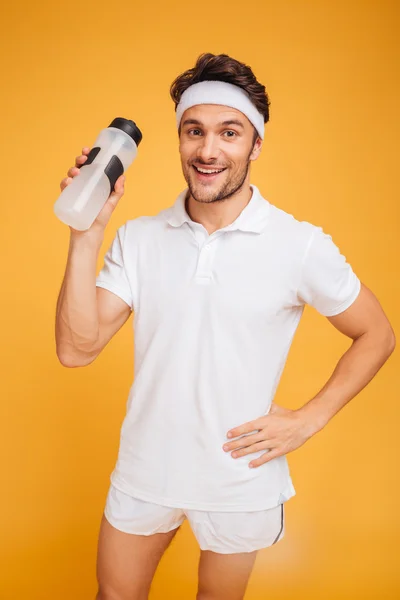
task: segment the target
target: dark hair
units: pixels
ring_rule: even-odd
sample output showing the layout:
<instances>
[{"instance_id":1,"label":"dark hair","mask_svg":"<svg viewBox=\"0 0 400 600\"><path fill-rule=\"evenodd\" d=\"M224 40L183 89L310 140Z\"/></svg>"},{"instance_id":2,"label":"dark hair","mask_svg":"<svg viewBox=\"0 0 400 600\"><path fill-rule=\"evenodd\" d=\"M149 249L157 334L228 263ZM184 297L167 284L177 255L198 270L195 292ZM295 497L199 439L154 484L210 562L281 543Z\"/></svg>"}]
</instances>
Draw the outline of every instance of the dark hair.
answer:
<instances>
[{"instance_id":1,"label":"dark hair","mask_svg":"<svg viewBox=\"0 0 400 600\"><path fill-rule=\"evenodd\" d=\"M197 59L195 66L175 78L170 88L170 95L175 104L175 111L184 91L193 84L206 80L218 80L227 82L238 86L247 92L251 100L260 113L264 115L264 122L267 123L269 119L269 109L270 101L266 91L265 86L258 82L251 68L247 65L225 54L215 55L211 53L203 53ZM253 144L259 135L256 129L253 140Z\"/></svg>"}]
</instances>

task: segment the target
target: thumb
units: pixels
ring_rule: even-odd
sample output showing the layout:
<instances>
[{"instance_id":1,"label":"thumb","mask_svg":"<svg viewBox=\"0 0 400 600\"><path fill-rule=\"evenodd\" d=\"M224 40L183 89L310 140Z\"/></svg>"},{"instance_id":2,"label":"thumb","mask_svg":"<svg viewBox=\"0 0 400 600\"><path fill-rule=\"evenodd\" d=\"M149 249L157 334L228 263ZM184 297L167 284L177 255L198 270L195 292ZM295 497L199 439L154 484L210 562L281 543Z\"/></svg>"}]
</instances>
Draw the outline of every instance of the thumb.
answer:
<instances>
[{"instance_id":1,"label":"thumb","mask_svg":"<svg viewBox=\"0 0 400 600\"><path fill-rule=\"evenodd\" d=\"M116 181L114 186L114 190L110 194L103 208L104 212L110 216L116 207L119 201L123 195L125 190L124 189L125 176L121 175Z\"/></svg>"},{"instance_id":2,"label":"thumb","mask_svg":"<svg viewBox=\"0 0 400 600\"><path fill-rule=\"evenodd\" d=\"M115 206L124 193L125 175L121 175L116 181L114 185L114 190L111 192L108 200Z\"/></svg>"},{"instance_id":3,"label":"thumb","mask_svg":"<svg viewBox=\"0 0 400 600\"><path fill-rule=\"evenodd\" d=\"M117 180L114 186L114 190L110 194L107 200L102 208L99 213L96 220L103 226L107 225L119 201L124 193L124 186L125 176L121 175Z\"/></svg>"}]
</instances>

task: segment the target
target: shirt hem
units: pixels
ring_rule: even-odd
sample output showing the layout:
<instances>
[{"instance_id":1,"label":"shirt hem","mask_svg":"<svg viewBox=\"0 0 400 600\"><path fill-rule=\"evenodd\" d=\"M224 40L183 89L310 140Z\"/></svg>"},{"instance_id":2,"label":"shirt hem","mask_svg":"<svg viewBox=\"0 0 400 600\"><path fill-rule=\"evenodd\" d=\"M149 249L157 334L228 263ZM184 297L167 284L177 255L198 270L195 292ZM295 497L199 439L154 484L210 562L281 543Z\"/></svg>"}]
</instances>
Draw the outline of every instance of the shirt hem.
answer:
<instances>
[{"instance_id":1,"label":"shirt hem","mask_svg":"<svg viewBox=\"0 0 400 600\"><path fill-rule=\"evenodd\" d=\"M286 493L280 492L264 502L252 505L248 504L234 504L205 502L201 503L188 501L174 500L170 498L161 497L157 497L132 487L124 487L114 480L112 475L110 479L113 486L120 491L135 498L171 508L185 508L195 510L226 512L245 512L265 510L276 506L288 500L297 494L294 488L289 488Z\"/></svg>"},{"instance_id":2,"label":"shirt hem","mask_svg":"<svg viewBox=\"0 0 400 600\"><path fill-rule=\"evenodd\" d=\"M357 279L354 290L350 296L343 302L334 309L329 311L324 311L323 316L329 317L331 316L335 316L342 313L354 303L358 296L361 290L361 280Z\"/></svg>"},{"instance_id":3,"label":"shirt hem","mask_svg":"<svg viewBox=\"0 0 400 600\"><path fill-rule=\"evenodd\" d=\"M96 279L96 287L100 287L104 288L113 293L119 297L133 310L132 306L132 302L128 295L125 291L111 283L102 279L98 279L97 281Z\"/></svg>"}]
</instances>

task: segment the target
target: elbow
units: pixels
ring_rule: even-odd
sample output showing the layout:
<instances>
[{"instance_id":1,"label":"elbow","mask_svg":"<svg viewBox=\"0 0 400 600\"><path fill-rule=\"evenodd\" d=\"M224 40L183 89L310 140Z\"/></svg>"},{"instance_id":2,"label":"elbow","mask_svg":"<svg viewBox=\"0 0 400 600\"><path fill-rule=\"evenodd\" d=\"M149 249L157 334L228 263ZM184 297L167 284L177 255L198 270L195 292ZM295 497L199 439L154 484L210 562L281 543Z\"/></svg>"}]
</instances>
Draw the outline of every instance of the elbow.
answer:
<instances>
[{"instance_id":1,"label":"elbow","mask_svg":"<svg viewBox=\"0 0 400 600\"><path fill-rule=\"evenodd\" d=\"M392 354L396 346L396 336L393 328L389 322L388 321L385 331L384 339L386 348L389 353L389 355Z\"/></svg>"},{"instance_id":2,"label":"elbow","mask_svg":"<svg viewBox=\"0 0 400 600\"><path fill-rule=\"evenodd\" d=\"M88 344L84 347L77 348L68 340L64 340L56 335L55 340L55 349L58 360L61 365L67 368L75 368L87 366L95 360L102 349L97 347L92 343Z\"/></svg>"},{"instance_id":3,"label":"elbow","mask_svg":"<svg viewBox=\"0 0 400 600\"><path fill-rule=\"evenodd\" d=\"M61 365L68 368L74 368L82 366L85 366L78 362L71 356L66 356L58 354L57 355L58 359Z\"/></svg>"},{"instance_id":4,"label":"elbow","mask_svg":"<svg viewBox=\"0 0 400 600\"><path fill-rule=\"evenodd\" d=\"M58 359L62 366L69 368L75 368L87 366L95 360L98 354L97 353L93 354L79 354L64 353L60 351L57 351L57 355Z\"/></svg>"},{"instance_id":5,"label":"elbow","mask_svg":"<svg viewBox=\"0 0 400 600\"><path fill-rule=\"evenodd\" d=\"M391 333L389 340L389 352L391 355L394 351L396 347L396 337L394 332L392 328Z\"/></svg>"},{"instance_id":6,"label":"elbow","mask_svg":"<svg viewBox=\"0 0 400 600\"><path fill-rule=\"evenodd\" d=\"M383 350L387 356L388 357L394 352L396 345L396 337L394 331L390 326L380 338L381 341L380 344Z\"/></svg>"}]
</instances>

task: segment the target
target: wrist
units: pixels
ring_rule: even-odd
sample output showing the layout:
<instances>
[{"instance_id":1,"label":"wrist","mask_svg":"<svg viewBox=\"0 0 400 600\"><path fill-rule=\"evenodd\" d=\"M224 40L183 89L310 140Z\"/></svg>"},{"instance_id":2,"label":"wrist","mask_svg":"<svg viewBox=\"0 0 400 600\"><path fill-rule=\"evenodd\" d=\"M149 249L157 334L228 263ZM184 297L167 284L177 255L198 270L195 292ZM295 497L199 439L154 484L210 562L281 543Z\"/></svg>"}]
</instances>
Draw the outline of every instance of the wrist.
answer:
<instances>
[{"instance_id":1,"label":"wrist","mask_svg":"<svg viewBox=\"0 0 400 600\"><path fill-rule=\"evenodd\" d=\"M310 437L314 435L323 429L327 423L327 420L323 416L323 415L314 410L313 411L313 407L306 404L295 411L300 416L304 423L306 434Z\"/></svg>"},{"instance_id":2,"label":"wrist","mask_svg":"<svg viewBox=\"0 0 400 600\"><path fill-rule=\"evenodd\" d=\"M82 231L74 230L70 228L70 244L71 248L76 247L93 248L99 252L104 239L104 231Z\"/></svg>"}]
</instances>

